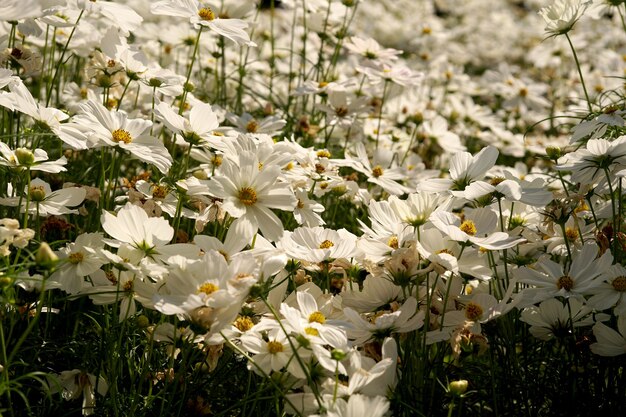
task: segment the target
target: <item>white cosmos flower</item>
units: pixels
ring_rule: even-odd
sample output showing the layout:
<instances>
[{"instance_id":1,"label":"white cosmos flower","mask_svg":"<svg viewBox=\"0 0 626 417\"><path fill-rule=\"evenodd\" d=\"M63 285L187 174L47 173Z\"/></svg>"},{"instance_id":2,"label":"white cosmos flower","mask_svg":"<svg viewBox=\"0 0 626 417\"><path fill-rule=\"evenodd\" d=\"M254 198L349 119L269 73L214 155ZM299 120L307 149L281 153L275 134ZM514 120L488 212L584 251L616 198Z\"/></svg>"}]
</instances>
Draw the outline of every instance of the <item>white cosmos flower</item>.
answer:
<instances>
[{"instance_id":1,"label":"white cosmos flower","mask_svg":"<svg viewBox=\"0 0 626 417\"><path fill-rule=\"evenodd\" d=\"M590 346L591 351L596 354L602 356L617 356L626 354L626 316L624 314L618 318L617 323L618 332L600 322L596 323L593 328L593 332L597 342Z\"/></svg>"},{"instance_id":2,"label":"white cosmos flower","mask_svg":"<svg viewBox=\"0 0 626 417\"><path fill-rule=\"evenodd\" d=\"M364 319L355 311L348 307L344 309L344 313L353 326L348 329L348 337L353 340L356 345L360 345L372 339L381 340L396 333L403 333L412 331L422 327L424 320L424 311L417 312L417 300L413 297L409 297L399 309L395 311L381 314L376 314L368 321Z\"/></svg>"},{"instance_id":3,"label":"white cosmos flower","mask_svg":"<svg viewBox=\"0 0 626 417\"><path fill-rule=\"evenodd\" d=\"M569 32L591 3L591 1L579 0L555 0L551 6L545 7L539 11L539 15L543 18L546 23L545 31L553 36L564 34Z\"/></svg>"},{"instance_id":4,"label":"white cosmos flower","mask_svg":"<svg viewBox=\"0 0 626 417\"><path fill-rule=\"evenodd\" d=\"M3 21L15 21L30 18L38 17L42 15L40 0L4 0L0 6L0 19Z\"/></svg>"},{"instance_id":5,"label":"white cosmos flower","mask_svg":"<svg viewBox=\"0 0 626 417\"><path fill-rule=\"evenodd\" d=\"M202 102L196 102L189 113L189 120L175 112L169 104L162 102L157 105L155 109L155 113L173 133L180 135L185 141L195 145L201 144L214 135L212 134L219 126L218 120L210 105Z\"/></svg>"},{"instance_id":6,"label":"white cosmos flower","mask_svg":"<svg viewBox=\"0 0 626 417\"><path fill-rule=\"evenodd\" d=\"M597 284L589 292L593 296L588 300L588 304L599 310L604 310L609 308L613 308L613 313L617 316L622 316L626 315L626 268L618 263L608 268L606 272L596 278Z\"/></svg>"},{"instance_id":7,"label":"white cosmos flower","mask_svg":"<svg viewBox=\"0 0 626 417\"><path fill-rule=\"evenodd\" d=\"M244 21L239 19L229 19L219 17L217 8L213 8L196 0L164 0L153 3L150 9L153 14L180 17L187 18L198 29L200 26L209 28L212 31L227 38L240 45L256 46L244 29L248 28L248 24Z\"/></svg>"},{"instance_id":8,"label":"white cosmos flower","mask_svg":"<svg viewBox=\"0 0 626 417\"><path fill-rule=\"evenodd\" d=\"M82 410L82 415L92 415L96 404L95 397L96 387L97 385L97 393L103 397L108 391L108 385L105 379L100 375L97 379L95 375L77 369L62 371L62 372L54 377L48 377L48 383L51 393L55 393L61 391L63 399L69 401L83 397Z\"/></svg>"},{"instance_id":9,"label":"white cosmos flower","mask_svg":"<svg viewBox=\"0 0 626 417\"><path fill-rule=\"evenodd\" d=\"M103 16L116 27L118 27L127 35L132 31L138 28L144 19L128 5L101 0L77 0L78 7L84 10L88 13L99 14Z\"/></svg>"},{"instance_id":10,"label":"white cosmos flower","mask_svg":"<svg viewBox=\"0 0 626 417\"><path fill-rule=\"evenodd\" d=\"M453 155L450 160L450 178L437 178L427 180L419 184L418 189L420 191L439 192L449 190L458 191L462 191L472 182L483 178L487 171L493 167L498 157L499 153L498 149L492 146L487 146L474 156L467 152L460 152Z\"/></svg>"},{"instance_id":11,"label":"white cosmos flower","mask_svg":"<svg viewBox=\"0 0 626 417\"><path fill-rule=\"evenodd\" d=\"M585 244L581 251L572 255L573 259L571 265L567 268L547 258L540 259L533 268L525 267L517 269L514 273L520 283L532 285L530 288L526 288L518 295L523 298L521 306L528 306L556 296L569 297L583 299L583 295L591 293L603 283L595 279L606 271L611 265L613 258L609 250L597 258L599 247L595 244Z\"/></svg>"},{"instance_id":12,"label":"white cosmos flower","mask_svg":"<svg viewBox=\"0 0 626 417\"><path fill-rule=\"evenodd\" d=\"M48 153L42 149L35 149L34 151L24 148L19 148L15 151L11 150L5 143L0 142L0 165L19 170L23 170L27 168L33 171L40 171L50 173L58 173L66 170L67 159L63 156L55 161L48 161Z\"/></svg>"},{"instance_id":13,"label":"white cosmos flower","mask_svg":"<svg viewBox=\"0 0 626 417\"><path fill-rule=\"evenodd\" d=\"M332 229L327 229L320 227L300 227L291 232L285 232L280 243L288 255L296 259L317 263L333 259L344 258L348 259L355 256L356 236L344 229L336 231Z\"/></svg>"},{"instance_id":14,"label":"white cosmos flower","mask_svg":"<svg viewBox=\"0 0 626 417\"><path fill-rule=\"evenodd\" d=\"M40 105L34 98L27 87L22 82L10 83L9 85L11 92L0 92L0 105L12 110L18 111L27 115L40 124L47 127L66 144L75 149L87 149L87 142L73 132L71 125L61 124L61 122L66 120L70 117L65 113L53 107L45 107Z\"/></svg>"},{"instance_id":15,"label":"white cosmos flower","mask_svg":"<svg viewBox=\"0 0 626 417\"><path fill-rule=\"evenodd\" d=\"M300 367L299 361L292 359L293 351L287 338L281 328L270 330L266 339L261 336L261 334L255 331L250 331L241 336L242 348L248 352L254 354L252 358L255 365L249 364L248 368L260 374L258 367L264 373L268 375L273 371L279 373L284 366L295 376L304 377L306 376ZM302 356L304 352L300 349L299 355ZM293 344L297 347L297 341Z\"/></svg>"},{"instance_id":16,"label":"white cosmos flower","mask_svg":"<svg viewBox=\"0 0 626 417\"><path fill-rule=\"evenodd\" d=\"M169 244L174 235L174 230L170 225L168 221L160 217L149 217L145 210L128 202L116 215L104 211L101 220L103 230L115 239L115 241L107 240L107 244L114 247L119 247L118 255L122 256L120 251L124 251L124 258L133 259L135 264L139 263L147 275L160 274L161 264L174 255L184 256L190 258L196 258L199 254L198 248L192 244Z\"/></svg>"},{"instance_id":17,"label":"white cosmos flower","mask_svg":"<svg viewBox=\"0 0 626 417\"><path fill-rule=\"evenodd\" d=\"M59 258L62 262L51 277L54 280L60 283L63 290L71 294L77 294L83 287L85 277L93 273L103 265L108 262L102 253L104 249L104 242L102 233L85 233L78 236L75 241L58 251Z\"/></svg>"},{"instance_id":18,"label":"white cosmos flower","mask_svg":"<svg viewBox=\"0 0 626 417\"><path fill-rule=\"evenodd\" d=\"M81 105L82 113L73 118L75 122L91 129L91 134L87 136L94 146L118 146L122 149L126 150L142 161L153 164L163 173L167 173L173 162L172 158L162 142L145 132L153 125L149 120L137 119L129 119L126 113L118 111L109 111L102 104L90 100Z\"/></svg>"},{"instance_id":19,"label":"white cosmos flower","mask_svg":"<svg viewBox=\"0 0 626 417\"><path fill-rule=\"evenodd\" d=\"M530 331L532 335L542 340L549 340L555 337L562 337L570 334L571 327L578 327L590 325L593 321L591 315L592 309L584 304L579 300L571 298L565 304L558 299L552 298L542 302L538 307L534 306L527 308L522 311L520 319L530 325ZM596 320L604 320L608 319L607 314L596 314Z\"/></svg>"},{"instance_id":20,"label":"white cosmos flower","mask_svg":"<svg viewBox=\"0 0 626 417\"><path fill-rule=\"evenodd\" d=\"M491 250L499 250L513 247L525 241L524 239L513 236L509 236L507 232L494 232L497 225L497 216L492 209L486 207L472 210L467 213L463 221L457 216L452 213L444 211L434 212L430 218L434 226L452 239L461 242L471 242L483 248Z\"/></svg>"},{"instance_id":21,"label":"white cosmos flower","mask_svg":"<svg viewBox=\"0 0 626 417\"><path fill-rule=\"evenodd\" d=\"M283 226L281 220L269 209L274 208L292 212L298 201L289 185L278 180L280 173L280 169L277 165L263 166L261 170L257 156L250 152L245 152L239 156L239 165L229 159L224 159L221 169L221 173L212 177L209 183L209 191L216 197L223 199L222 208L238 221L246 225L246 236L251 238L259 228L267 239L275 241L283 235Z\"/></svg>"},{"instance_id":22,"label":"white cosmos flower","mask_svg":"<svg viewBox=\"0 0 626 417\"><path fill-rule=\"evenodd\" d=\"M364 145L360 142L356 147L356 156L347 155L343 163L364 174L368 177L368 182L378 185L391 195L399 195L413 191L398 182L404 180L406 176L403 168L398 166L393 166L392 162L394 158L393 154L381 148L376 150L373 159L373 167L368 156Z\"/></svg>"},{"instance_id":23,"label":"white cosmos flower","mask_svg":"<svg viewBox=\"0 0 626 417\"><path fill-rule=\"evenodd\" d=\"M72 187L64 188L53 192L49 184L38 178L31 181L30 188L26 187L24 192L30 196L30 203L28 207L29 213L34 214L39 213L40 216L44 216L70 214L75 214L79 212L75 209L68 208L80 205L86 197L86 191L84 188ZM4 205L16 207L21 203L20 211L23 212L26 210L25 198L16 197L0 198L0 205Z\"/></svg>"}]
</instances>

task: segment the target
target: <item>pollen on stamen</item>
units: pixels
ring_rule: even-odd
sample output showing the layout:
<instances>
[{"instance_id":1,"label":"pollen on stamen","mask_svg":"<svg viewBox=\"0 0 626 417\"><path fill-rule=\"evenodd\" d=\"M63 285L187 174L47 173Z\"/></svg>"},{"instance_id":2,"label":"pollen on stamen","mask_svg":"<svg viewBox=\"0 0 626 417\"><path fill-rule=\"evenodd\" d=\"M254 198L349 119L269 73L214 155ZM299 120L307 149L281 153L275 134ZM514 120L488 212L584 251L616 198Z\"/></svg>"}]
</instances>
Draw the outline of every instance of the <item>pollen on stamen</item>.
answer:
<instances>
[{"instance_id":1,"label":"pollen on stamen","mask_svg":"<svg viewBox=\"0 0 626 417\"><path fill-rule=\"evenodd\" d=\"M197 293L203 293L207 295L210 295L215 292L219 290L218 286L212 283L207 282L199 286L197 290Z\"/></svg>"},{"instance_id":2,"label":"pollen on stamen","mask_svg":"<svg viewBox=\"0 0 626 417\"><path fill-rule=\"evenodd\" d=\"M322 150L320 150L316 153L317 157L322 158L330 158L331 156L330 152L328 150L324 149Z\"/></svg>"},{"instance_id":3,"label":"pollen on stamen","mask_svg":"<svg viewBox=\"0 0 626 417\"><path fill-rule=\"evenodd\" d=\"M308 321L311 323L315 322L320 324L324 324L326 319L324 315L319 311L315 311L309 315Z\"/></svg>"},{"instance_id":4,"label":"pollen on stamen","mask_svg":"<svg viewBox=\"0 0 626 417\"><path fill-rule=\"evenodd\" d=\"M267 344L268 353L273 354L279 353L284 351L284 347L282 343L275 341L270 341Z\"/></svg>"},{"instance_id":5,"label":"pollen on stamen","mask_svg":"<svg viewBox=\"0 0 626 417\"><path fill-rule=\"evenodd\" d=\"M153 188L152 193L152 197L156 199L164 199L167 195L167 191L168 191L167 187L160 185L155 185Z\"/></svg>"},{"instance_id":6,"label":"pollen on stamen","mask_svg":"<svg viewBox=\"0 0 626 417\"><path fill-rule=\"evenodd\" d=\"M198 16L203 20L207 21L211 21L215 19L216 18L215 14L210 7L202 7L198 12Z\"/></svg>"},{"instance_id":7,"label":"pollen on stamen","mask_svg":"<svg viewBox=\"0 0 626 417\"><path fill-rule=\"evenodd\" d=\"M132 142L132 138L129 132L125 130L121 129L117 129L112 132L112 140L117 143L122 142L128 144Z\"/></svg>"},{"instance_id":8,"label":"pollen on stamen","mask_svg":"<svg viewBox=\"0 0 626 417\"><path fill-rule=\"evenodd\" d=\"M245 127L247 132L250 133L257 133L259 128L259 124L258 123L254 118L247 123Z\"/></svg>"},{"instance_id":9,"label":"pollen on stamen","mask_svg":"<svg viewBox=\"0 0 626 417\"><path fill-rule=\"evenodd\" d=\"M319 331L316 329L312 327L306 327L304 330L307 335L315 336L319 336Z\"/></svg>"},{"instance_id":10,"label":"pollen on stamen","mask_svg":"<svg viewBox=\"0 0 626 417\"><path fill-rule=\"evenodd\" d=\"M241 189L240 188L238 195L238 197L241 203L247 206L251 206L255 204L257 201L257 195L255 191L255 190L250 187L245 187Z\"/></svg>"},{"instance_id":11,"label":"pollen on stamen","mask_svg":"<svg viewBox=\"0 0 626 417\"><path fill-rule=\"evenodd\" d=\"M462 231L468 235L473 236L477 233L477 230L475 225L473 221L469 220L464 220L466 221L463 221L459 228Z\"/></svg>"},{"instance_id":12,"label":"pollen on stamen","mask_svg":"<svg viewBox=\"0 0 626 417\"><path fill-rule=\"evenodd\" d=\"M377 178L383 175L384 172L382 167L380 165L376 165L372 170L372 175L376 178Z\"/></svg>"},{"instance_id":13,"label":"pollen on stamen","mask_svg":"<svg viewBox=\"0 0 626 417\"><path fill-rule=\"evenodd\" d=\"M611 283L612 286L616 291L621 292L626 292L626 276L619 276L614 279Z\"/></svg>"},{"instance_id":14,"label":"pollen on stamen","mask_svg":"<svg viewBox=\"0 0 626 417\"><path fill-rule=\"evenodd\" d=\"M565 237L569 240L567 241L573 242L577 240L579 236L578 230L577 229L568 227L565 232Z\"/></svg>"},{"instance_id":15,"label":"pollen on stamen","mask_svg":"<svg viewBox=\"0 0 626 417\"><path fill-rule=\"evenodd\" d=\"M471 302L466 305L465 311L465 315L467 319L471 321L475 321L479 319L482 315L483 311L482 307L477 304Z\"/></svg>"},{"instance_id":16,"label":"pollen on stamen","mask_svg":"<svg viewBox=\"0 0 626 417\"><path fill-rule=\"evenodd\" d=\"M564 275L557 279L556 285L559 290L561 289L565 289L566 291L570 291L574 286L574 280L568 275Z\"/></svg>"},{"instance_id":17,"label":"pollen on stamen","mask_svg":"<svg viewBox=\"0 0 626 417\"><path fill-rule=\"evenodd\" d=\"M254 325L254 323L250 318L245 316L241 316L236 319L233 325L239 330L242 332L245 332L251 329Z\"/></svg>"},{"instance_id":18,"label":"pollen on stamen","mask_svg":"<svg viewBox=\"0 0 626 417\"><path fill-rule=\"evenodd\" d=\"M320 245L319 248L322 249L328 249L334 246L334 244L332 241L328 240L324 240Z\"/></svg>"},{"instance_id":19,"label":"pollen on stamen","mask_svg":"<svg viewBox=\"0 0 626 417\"><path fill-rule=\"evenodd\" d=\"M83 261L84 257L83 253L79 252L74 252L76 253L71 253L68 257L69 264L70 263L75 265Z\"/></svg>"}]
</instances>

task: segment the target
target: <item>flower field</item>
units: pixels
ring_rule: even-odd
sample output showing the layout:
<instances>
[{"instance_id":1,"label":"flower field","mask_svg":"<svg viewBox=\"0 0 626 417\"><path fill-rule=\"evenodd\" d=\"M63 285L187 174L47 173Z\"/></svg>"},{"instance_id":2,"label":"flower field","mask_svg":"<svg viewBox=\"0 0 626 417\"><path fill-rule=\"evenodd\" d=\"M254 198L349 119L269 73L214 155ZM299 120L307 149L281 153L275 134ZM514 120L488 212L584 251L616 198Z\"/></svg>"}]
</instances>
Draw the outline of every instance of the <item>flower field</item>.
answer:
<instances>
[{"instance_id":1,"label":"flower field","mask_svg":"<svg viewBox=\"0 0 626 417\"><path fill-rule=\"evenodd\" d=\"M626 416L626 197L626 0L2 0L0 8L0 416L481 416Z\"/></svg>"}]
</instances>

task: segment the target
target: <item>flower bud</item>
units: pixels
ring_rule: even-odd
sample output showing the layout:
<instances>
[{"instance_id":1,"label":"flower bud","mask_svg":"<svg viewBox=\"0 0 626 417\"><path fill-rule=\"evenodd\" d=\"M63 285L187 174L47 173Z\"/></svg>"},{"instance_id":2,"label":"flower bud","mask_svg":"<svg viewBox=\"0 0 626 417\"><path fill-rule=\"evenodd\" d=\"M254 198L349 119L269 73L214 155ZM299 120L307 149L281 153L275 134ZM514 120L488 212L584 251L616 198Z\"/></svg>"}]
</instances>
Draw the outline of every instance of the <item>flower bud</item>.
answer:
<instances>
[{"instance_id":1,"label":"flower bud","mask_svg":"<svg viewBox=\"0 0 626 417\"><path fill-rule=\"evenodd\" d=\"M33 153L33 152L28 149L24 148L18 148L15 152L15 154L20 165L24 165L28 166L33 165L35 161L35 157Z\"/></svg>"},{"instance_id":2,"label":"flower bud","mask_svg":"<svg viewBox=\"0 0 626 417\"><path fill-rule=\"evenodd\" d=\"M59 259L58 257L46 242L42 242L39 247L36 253L35 258L35 262L40 266L45 268L49 268L53 266Z\"/></svg>"},{"instance_id":3,"label":"flower bud","mask_svg":"<svg viewBox=\"0 0 626 417\"><path fill-rule=\"evenodd\" d=\"M464 394L467 390L468 386L468 381L466 380L457 380L449 383L448 388L450 393L455 396L459 396Z\"/></svg>"},{"instance_id":4,"label":"flower bud","mask_svg":"<svg viewBox=\"0 0 626 417\"><path fill-rule=\"evenodd\" d=\"M555 160L562 156L562 151L559 147L555 146L550 146L546 147L546 153L548 157L552 160Z\"/></svg>"}]
</instances>

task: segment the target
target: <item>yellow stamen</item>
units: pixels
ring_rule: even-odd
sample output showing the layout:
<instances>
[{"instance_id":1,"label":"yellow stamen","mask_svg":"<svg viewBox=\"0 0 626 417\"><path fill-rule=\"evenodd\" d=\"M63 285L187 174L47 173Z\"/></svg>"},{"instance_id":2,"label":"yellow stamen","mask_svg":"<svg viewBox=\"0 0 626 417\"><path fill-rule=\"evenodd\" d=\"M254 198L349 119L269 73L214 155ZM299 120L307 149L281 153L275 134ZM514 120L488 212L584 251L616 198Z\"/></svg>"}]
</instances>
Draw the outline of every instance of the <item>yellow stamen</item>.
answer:
<instances>
[{"instance_id":1,"label":"yellow stamen","mask_svg":"<svg viewBox=\"0 0 626 417\"><path fill-rule=\"evenodd\" d=\"M122 142L123 142L127 144L132 142L132 138L129 132L125 130L119 129L117 129L112 132L112 140L117 143Z\"/></svg>"},{"instance_id":2,"label":"yellow stamen","mask_svg":"<svg viewBox=\"0 0 626 417\"><path fill-rule=\"evenodd\" d=\"M311 314L310 314L308 319L309 323L316 322L322 324L324 324L326 319L324 315L319 311L316 311Z\"/></svg>"},{"instance_id":3,"label":"yellow stamen","mask_svg":"<svg viewBox=\"0 0 626 417\"><path fill-rule=\"evenodd\" d=\"M475 225L473 221L469 220L465 220L460 226L460 230L467 234L471 236L474 236L477 232L476 226Z\"/></svg>"},{"instance_id":4,"label":"yellow stamen","mask_svg":"<svg viewBox=\"0 0 626 417\"><path fill-rule=\"evenodd\" d=\"M198 288L197 293L203 293L207 295L209 295L219 290L218 286L212 283L207 283L201 284Z\"/></svg>"},{"instance_id":5,"label":"yellow stamen","mask_svg":"<svg viewBox=\"0 0 626 417\"><path fill-rule=\"evenodd\" d=\"M255 191L255 190L250 187L245 187L239 190L239 192L238 197L242 204L247 205L245 206L250 206L254 205L257 201L257 195Z\"/></svg>"},{"instance_id":6,"label":"yellow stamen","mask_svg":"<svg viewBox=\"0 0 626 417\"><path fill-rule=\"evenodd\" d=\"M210 7L202 7L198 12L198 16L203 20L207 21L211 21L215 19L216 17L214 13Z\"/></svg>"},{"instance_id":7,"label":"yellow stamen","mask_svg":"<svg viewBox=\"0 0 626 417\"><path fill-rule=\"evenodd\" d=\"M83 253L79 252L74 252L76 253L71 253L68 257L68 261L72 264L77 264L83 261L84 257Z\"/></svg>"},{"instance_id":8,"label":"yellow stamen","mask_svg":"<svg viewBox=\"0 0 626 417\"><path fill-rule=\"evenodd\" d=\"M477 304L471 302L466 305L465 311L465 315L468 320L475 321L479 319L482 315L483 311L482 307Z\"/></svg>"},{"instance_id":9,"label":"yellow stamen","mask_svg":"<svg viewBox=\"0 0 626 417\"><path fill-rule=\"evenodd\" d=\"M328 249L334 246L334 244L332 241L328 240L324 240L320 245L319 248L322 249Z\"/></svg>"},{"instance_id":10,"label":"yellow stamen","mask_svg":"<svg viewBox=\"0 0 626 417\"><path fill-rule=\"evenodd\" d=\"M268 352L272 354L274 354L279 353L284 351L284 347L282 343L275 341L268 341L267 344Z\"/></svg>"}]
</instances>

